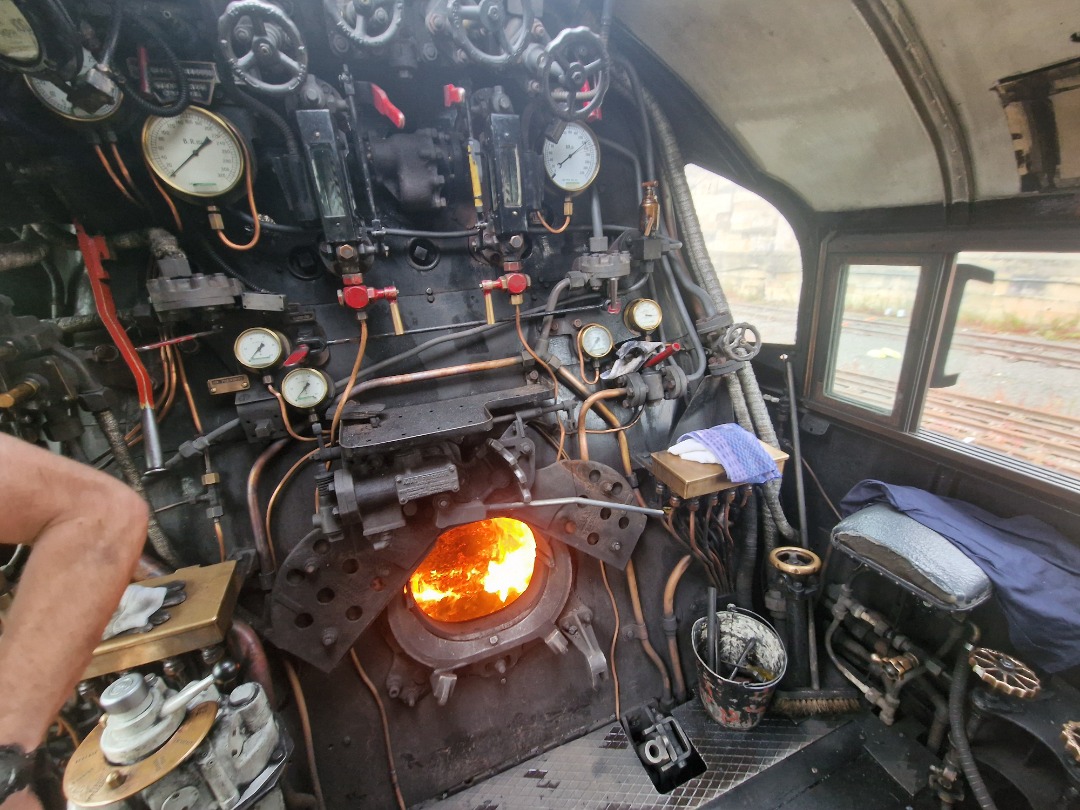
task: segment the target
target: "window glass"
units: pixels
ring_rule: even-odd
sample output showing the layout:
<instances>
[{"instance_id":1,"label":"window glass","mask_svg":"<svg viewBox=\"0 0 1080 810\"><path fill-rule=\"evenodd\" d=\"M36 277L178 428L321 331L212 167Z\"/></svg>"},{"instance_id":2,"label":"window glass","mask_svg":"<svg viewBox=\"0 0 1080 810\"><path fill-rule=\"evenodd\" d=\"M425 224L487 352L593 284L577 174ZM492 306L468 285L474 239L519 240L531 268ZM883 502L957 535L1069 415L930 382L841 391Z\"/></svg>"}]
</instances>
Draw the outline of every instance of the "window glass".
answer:
<instances>
[{"instance_id":1,"label":"window glass","mask_svg":"<svg viewBox=\"0 0 1080 810\"><path fill-rule=\"evenodd\" d=\"M851 264L844 267L841 290L842 306L832 360L826 381L825 391L829 396L854 403L883 414L892 414L921 272L920 265Z\"/></svg>"},{"instance_id":2,"label":"window glass","mask_svg":"<svg viewBox=\"0 0 1080 810\"><path fill-rule=\"evenodd\" d=\"M790 225L771 203L725 178L695 165L687 164L685 172L710 257L732 309L736 321L747 321L757 327L765 343L791 343L795 342L797 314L802 278L802 263L798 242Z\"/></svg>"},{"instance_id":3,"label":"window glass","mask_svg":"<svg viewBox=\"0 0 1080 810\"><path fill-rule=\"evenodd\" d=\"M932 388L928 393L919 428L1079 479L1080 479L1080 253L1018 253L963 252L957 258L958 265L974 265L993 272L993 283L968 282L963 289L954 337L944 366L946 373L958 375L950 387Z\"/></svg>"}]
</instances>

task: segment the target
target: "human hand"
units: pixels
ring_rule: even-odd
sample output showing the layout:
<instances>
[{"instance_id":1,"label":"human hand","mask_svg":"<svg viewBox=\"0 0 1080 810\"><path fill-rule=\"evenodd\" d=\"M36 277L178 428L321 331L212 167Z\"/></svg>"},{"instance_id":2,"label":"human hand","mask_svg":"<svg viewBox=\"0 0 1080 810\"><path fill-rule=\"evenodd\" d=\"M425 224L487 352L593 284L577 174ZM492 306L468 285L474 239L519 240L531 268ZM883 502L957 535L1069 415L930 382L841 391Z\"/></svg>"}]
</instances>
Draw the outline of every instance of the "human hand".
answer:
<instances>
[{"instance_id":1,"label":"human hand","mask_svg":"<svg viewBox=\"0 0 1080 810\"><path fill-rule=\"evenodd\" d=\"M43 810L42 805L34 793L31 790L27 789L13 795L0 806L0 810Z\"/></svg>"}]
</instances>

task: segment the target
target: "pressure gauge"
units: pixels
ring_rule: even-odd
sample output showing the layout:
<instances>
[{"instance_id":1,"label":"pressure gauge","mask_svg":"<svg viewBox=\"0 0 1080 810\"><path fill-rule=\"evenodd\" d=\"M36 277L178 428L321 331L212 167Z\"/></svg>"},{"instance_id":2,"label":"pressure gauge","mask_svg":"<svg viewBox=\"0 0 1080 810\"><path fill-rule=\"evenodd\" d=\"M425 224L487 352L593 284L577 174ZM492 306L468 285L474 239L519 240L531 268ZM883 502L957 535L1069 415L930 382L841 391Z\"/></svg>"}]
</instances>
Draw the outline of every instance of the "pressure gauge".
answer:
<instances>
[{"instance_id":1,"label":"pressure gauge","mask_svg":"<svg viewBox=\"0 0 1080 810\"><path fill-rule=\"evenodd\" d=\"M609 330L601 324L592 323L583 327L579 334L579 340L583 352L591 358L600 359L606 356L612 351L614 344L613 338Z\"/></svg>"},{"instance_id":2,"label":"pressure gauge","mask_svg":"<svg viewBox=\"0 0 1080 810\"><path fill-rule=\"evenodd\" d=\"M241 181L245 168L245 149L237 133L225 119L205 109L193 106L174 117L149 116L143 128L142 145L148 165L162 181L180 194L198 198L211 198L223 195L234 189Z\"/></svg>"},{"instance_id":3,"label":"pressure gauge","mask_svg":"<svg viewBox=\"0 0 1080 810\"><path fill-rule=\"evenodd\" d=\"M281 385L281 395L288 404L299 409L309 409L317 407L328 400L334 392L334 386L333 381L328 374L320 370L304 367L299 367L288 372L283 379Z\"/></svg>"},{"instance_id":4,"label":"pressure gauge","mask_svg":"<svg viewBox=\"0 0 1080 810\"><path fill-rule=\"evenodd\" d=\"M285 336L274 330L262 327L254 327L243 331L236 339L234 346L234 355L241 364L249 369L260 370L273 367L280 363L289 350L289 344Z\"/></svg>"},{"instance_id":5,"label":"pressure gauge","mask_svg":"<svg viewBox=\"0 0 1080 810\"><path fill-rule=\"evenodd\" d=\"M652 299L642 298L631 302L627 307L624 313L624 321L628 329L642 333L649 333L654 331L659 327L662 320L662 311L658 303Z\"/></svg>"},{"instance_id":6,"label":"pressure gauge","mask_svg":"<svg viewBox=\"0 0 1080 810\"><path fill-rule=\"evenodd\" d=\"M0 0L0 57L19 63L32 63L41 56L41 47L30 23L12 0Z\"/></svg>"},{"instance_id":7,"label":"pressure gauge","mask_svg":"<svg viewBox=\"0 0 1080 810\"><path fill-rule=\"evenodd\" d=\"M563 192L574 193L584 190L594 181L598 173L600 164L600 152L597 138L586 125L575 122L569 122L565 126L558 142L545 140L543 150L544 166L550 181Z\"/></svg>"},{"instance_id":8,"label":"pressure gauge","mask_svg":"<svg viewBox=\"0 0 1080 810\"><path fill-rule=\"evenodd\" d=\"M33 95L52 112L73 121L90 123L101 121L111 116L119 109L122 99L122 93L114 83L108 100L97 109L87 110L74 104L70 99L66 88L49 80L26 74L25 79ZM84 73L91 69L95 62L90 52L84 49L83 54Z\"/></svg>"}]
</instances>

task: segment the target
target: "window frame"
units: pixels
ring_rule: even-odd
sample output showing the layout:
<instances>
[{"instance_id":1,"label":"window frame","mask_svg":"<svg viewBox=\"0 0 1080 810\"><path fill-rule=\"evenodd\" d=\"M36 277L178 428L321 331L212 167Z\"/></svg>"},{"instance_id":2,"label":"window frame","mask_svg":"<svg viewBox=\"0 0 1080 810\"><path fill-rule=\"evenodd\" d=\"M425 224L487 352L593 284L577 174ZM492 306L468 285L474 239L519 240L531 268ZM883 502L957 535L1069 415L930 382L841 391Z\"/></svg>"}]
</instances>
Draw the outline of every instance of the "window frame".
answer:
<instances>
[{"instance_id":1,"label":"window frame","mask_svg":"<svg viewBox=\"0 0 1080 810\"><path fill-rule=\"evenodd\" d=\"M886 441L921 452L936 461L1030 491L1051 495L1080 506L1080 480L998 453L962 443L918 427L934 370L951 297L962 292L964 286L955 284L958 254L968 251L1080 253L1080 233L1059 230L1035 231L1002 230L994 231L921 232L904 234L862 233L835 235L823 241L818 265L823 269L814 299L809 339L807 374L802 390L808 410L869 432ZM846 264L917 264L923 267L907 339L893 412L888 415L827 394L825 388L829 367L837 348L842 316Z\"/></svg>"}]
</instances>

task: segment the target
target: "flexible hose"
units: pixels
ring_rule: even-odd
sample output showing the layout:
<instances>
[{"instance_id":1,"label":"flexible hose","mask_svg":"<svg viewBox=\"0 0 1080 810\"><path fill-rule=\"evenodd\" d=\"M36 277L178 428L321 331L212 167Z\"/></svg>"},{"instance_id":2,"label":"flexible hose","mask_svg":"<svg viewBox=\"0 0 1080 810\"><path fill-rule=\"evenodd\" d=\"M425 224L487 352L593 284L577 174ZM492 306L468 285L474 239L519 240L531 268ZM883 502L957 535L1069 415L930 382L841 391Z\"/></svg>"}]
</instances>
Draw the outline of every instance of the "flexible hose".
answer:
<instances>
[{"instance_id":1,"label":"flexible hose","mask_svg":"<svg viewBox=\"0 0 1080 810\"><path fill-rule=\"evenodd\" d=\"M132 23L150 38L154 40L163 53L170 70L175 78L177 86L177 98L169 104L163 105L150 101L140 95L134 87L127 86L125 96L145 113L162 117L176 117L190 105L190 84L182 65L165 38L156 28L138 15L128 16ZM122 73L118 71L113 74L120 78Z\"/></svg>"},{"instance_id":2,"label":"flexible hose","mask_svg":"<svg viewBox=\"0 0 1080 810\"><path fill-rule=\"evenodd\" d=\"M227 96L248 109L258 117L262 117L276 129L278 130L282 137L288 154L297 156L301 154L299 142L295 134L284 117L271 107L262 101L243 91L232 81L230 71L221 71L227 78Z\"/></svg>"},{"instance_id":3,"label":"flexible hose","mask_svg":"<svg viewBox=\"0 0 1080 810\"><path fill-rule=\"evenodd\" d=\"M996 810L996 806L977 768L965 731L964 706L969 669L966 651L962 648L956 659L949 694L949 706L950 738L962 771L981 810Z\"/></svg>"},{"instance_id":4,"label":"flexible hose","mask_svg":"<svg viewBox=\"0 0 1080 810\"><path fill-rule=\"evenodd\" d=\"M674 275L668 257L662 257L661 266L664 273L667 278L677 310L686 327L686 335L693 348L696 359L695 369L687 375L687 382L695 382L704 376L707 366L707 357L705 351L682 296L677 293Z\"/></svg>"},{"instance_id":5,"label":"flexible hose","mask_svg":"<svg viewBox=\"0 0 1080 810\"><path fill-rule=\"evenodd\" d=\"M115 416L110 409L105 409L95 414L97 422L109 445L117 464L128 483L143 499L149 502L139 473ZM147 533L149 541L156 554L164 561L175 568L181 566L181 561L174 549L171 541L158 524L151 505Z\"/></svg>"},{"instance_id":6,"label":"flexible hose","mask_svg":"<svg viewBox=\"0 0 1080 810\"><path fill-rule=\"evenodd\" d=\"M758 529L759 525L758 513L759 507L757 494L752 492L743 511L744 531L742 548L736 576L735 589L735 598L738 605L746 609L753 609L753 581L757 566Z\"/></svg>"},{"instance_id":7,"label":"flexible hose","mask_svg":"<svg viewBox=\"0 0 1080 810\"><path fill-rule=\"evenodd\" d=\"M665 586L663 596L663 616L664 628L667 639L669 657L671 661L676 701L681 703L686 697L686 685L677 643L676 624L674 602L676 591L679 583L692 561L691 555L686 555L679 560L670 574Z\"/></svg>"},{"instance_id":8,"label":"flexible hose","mask_svg":"<svg viewBox=\"0 0 1080 810\"><path fill-rule=\"evenodd\" d=\"M565 291L569 289L571 282L565 277L554 285L548 297L546 311L552 314L547 314L543 320L536 348L536 353L542 356L547 353L551 329L554 319L554 312L557 307L559 299Z\"/></svg>"}]
</instances>

